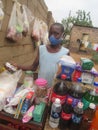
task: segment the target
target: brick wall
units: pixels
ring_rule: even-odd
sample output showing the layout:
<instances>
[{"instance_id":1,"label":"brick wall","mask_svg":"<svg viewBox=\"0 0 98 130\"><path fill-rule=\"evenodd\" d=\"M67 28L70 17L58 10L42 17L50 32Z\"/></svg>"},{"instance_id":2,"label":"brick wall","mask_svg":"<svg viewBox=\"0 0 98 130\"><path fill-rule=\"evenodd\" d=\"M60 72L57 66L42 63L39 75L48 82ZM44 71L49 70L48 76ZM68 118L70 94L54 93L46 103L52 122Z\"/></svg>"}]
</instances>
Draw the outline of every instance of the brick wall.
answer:
<instances>
[{"instance_id":1,"label":"brick wall","mask_svg":"<svg viewBox=\"0 0 98 130\"><path fill-rule=\"evenodd\" d=\"M83 34L88 34L89 36L88 40L90 41L88 42L94 43L98 43L98 28L94 27L85 27L76 25L74 26L73 27L71 31L71 35L70 44L71 47L76 47L77 48L78 47L77 40L78 39L82 39Z\"/></svg>"},{"instance_id":2,"label":"brick wall","mask_svg":"<svg viewBox=\"0 0 98 130\"><path fill-rule=\"evenodd\" d=\"M6 38L5 39L8 25L8 23L12 9L13 5L13 0L2 0L4 8L4 10L3 8L5 14L1 30L0 31L0 66L2 66L5 62L10 61L8 62L13 61L19 64L31 64L33 61L35 52L34 47L32 43L31 36L30 38L31 34L31 32L33 25L33 21L30 26L30 30L27 36L25 37L23 37L23 39L15 43L9 42ZM50 11L48 11L48 8L45 3L44 0L20 0L19 2L22 4L28 5L26 6L31 10L33 15L38 18L42 20L46 23L47 23L48 26L50 26L50 24L54 22L54 20ZM50 20L50 21L48 20L49 18Z\"/></svg>"}]
</instances>

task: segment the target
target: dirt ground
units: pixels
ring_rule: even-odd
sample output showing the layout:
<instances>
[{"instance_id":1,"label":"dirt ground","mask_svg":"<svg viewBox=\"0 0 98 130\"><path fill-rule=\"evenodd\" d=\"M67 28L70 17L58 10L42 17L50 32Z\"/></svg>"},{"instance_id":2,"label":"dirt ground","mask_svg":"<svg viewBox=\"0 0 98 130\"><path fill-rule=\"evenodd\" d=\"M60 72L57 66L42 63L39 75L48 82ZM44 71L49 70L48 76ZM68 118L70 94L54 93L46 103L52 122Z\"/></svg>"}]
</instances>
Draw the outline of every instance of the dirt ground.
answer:
<instances>
[{"instance_id":1,"label":"dirt ground","mask_svg":"<svg viewBox=\"0 0 98 130\"><path fill-rule=\"evenodd\" d=\"M88 58L90 58L90 60L92 56L91 53L85 52L80 52L73 50L72 50L70 54L75 61L78 62L79 62L81 57ZM50 127L48 121L49 123L49 119L47 117L47 119L44 130L59 130L59 128L54 129ZM98 72L98 62L96 65L94 62L94 67ZM98 82L98 77L96 77L95 80L96 81Z\"/></svg>"}]
</instances>

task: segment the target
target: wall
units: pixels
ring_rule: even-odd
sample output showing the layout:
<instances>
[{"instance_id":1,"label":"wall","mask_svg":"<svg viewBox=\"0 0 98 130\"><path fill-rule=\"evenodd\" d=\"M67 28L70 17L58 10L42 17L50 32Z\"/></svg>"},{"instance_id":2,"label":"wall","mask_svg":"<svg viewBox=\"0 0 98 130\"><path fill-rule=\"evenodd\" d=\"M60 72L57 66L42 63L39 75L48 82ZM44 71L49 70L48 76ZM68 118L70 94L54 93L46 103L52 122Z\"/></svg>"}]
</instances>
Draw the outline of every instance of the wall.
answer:
<instances>
[{"instance_id":1,"label":"wall","mask_svg":"<svg viewBox=\"0 0 98 130\"><path fill-rule=\"evenodd\" d=\"M77 48L78 47L77 40L78 39L82 39L83 34L88 34L89 36L89 40L88 38L89 42L94 43L98 43L98 28L94 27L86 27L82 26L74 25L71 31L71 35L70 44L71 47L76 47Z\"/></svg>"},{"instance_id":2,"label":"wall","mask_svg":"<svg viewBox=\"0 0 98 130\"><path fill-rule=\"evenodd\" d=\"M1 30L0 31L0 66L2 66L5 62L10 61L8 62L12 61L11 62L13 61L19 64L25 64L23 65L31 64L33 61L35 52L31 37L31 32L33 25L33 21L30 26L30 30L27 36L22 38L22 40L20 40L16 43L10 42L5 38L6 36L7 29L8 25L8 23L11 13L13 5L13 0L2 0L4 8L3 9L5 14ZM48 8L45 3L44 0L20 0L18 1L22 4L28 5L26 6L31 10L33 15L38 18L42 20L46 23L47 23L48 26L50 26L50 24L54 22L54 20L52 16L52 14L49 10L48 12Z\"/></svg>"}]
</instances>

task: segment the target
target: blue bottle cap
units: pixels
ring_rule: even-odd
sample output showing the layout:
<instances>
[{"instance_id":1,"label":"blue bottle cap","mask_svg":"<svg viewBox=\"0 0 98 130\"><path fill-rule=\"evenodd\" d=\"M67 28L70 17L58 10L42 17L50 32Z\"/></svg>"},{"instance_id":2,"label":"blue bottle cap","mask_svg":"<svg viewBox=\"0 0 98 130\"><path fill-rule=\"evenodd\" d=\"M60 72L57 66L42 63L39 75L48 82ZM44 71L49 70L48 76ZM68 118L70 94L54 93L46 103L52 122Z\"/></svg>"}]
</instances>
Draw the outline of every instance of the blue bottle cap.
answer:
<instances>
[{"instance_id":1,"label":"blue bottle cap","mask_svg":"<svg viewBox=\"0 0 98 130\"><path fill-rule=\"evenodd\" d=\"M77 82L81 82L81 80L83 79L79 78L78 77Z\"/></svg>"},{"instance_id":2,"label":"blue bottle cap","mask_svg":"<svg viewBox=\"0 0 98 130\"><path fill-rule=\"evenodd\" d=\"M94 82L94 86L98 87L98 82Z\"/></svg>"}]
</instances>

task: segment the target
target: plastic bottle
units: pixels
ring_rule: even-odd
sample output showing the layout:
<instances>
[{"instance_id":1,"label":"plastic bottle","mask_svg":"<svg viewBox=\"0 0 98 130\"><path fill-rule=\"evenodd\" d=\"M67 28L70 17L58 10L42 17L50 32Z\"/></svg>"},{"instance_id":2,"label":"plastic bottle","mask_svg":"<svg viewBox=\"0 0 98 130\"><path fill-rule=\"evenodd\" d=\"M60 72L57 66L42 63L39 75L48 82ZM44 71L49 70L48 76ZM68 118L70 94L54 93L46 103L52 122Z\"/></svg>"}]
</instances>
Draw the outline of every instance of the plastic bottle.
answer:
<instances>
[{"instance_id":1,"label":"plastic bottle","mask_svg":"<svg viewBox=\"0 0 98 130\"><path fill-rule=\"evenodd\" d=\"M98 105L95 112L95 116L93 120L89 130L98 130Z\"/></svg>"},{"instance_id":2,"label":"plastic bottle","mask_svg":"<svg viewBox=\"0 0 98 130\"><path fill-rule=\"evenodd\" d=\"M84 94L83 87L83 83L82 85L81 80L79 77L77 82L73 82L73 86L70 88L68 96L69 97L73 99L72 106L75 107L76 106L78 102L82 100L83 92Z\"/></svg>"},{"instance_id":3,"label":"plastic bottle","mask_svg":"<svg viewBox=\"0 0 98 130\"><path fill-rule=\"evenodd\" d=\"M25 89L26 88L30 88L33 87L33 72L31 71L25 71L24 84Z\"/></svg>"},{"instance_id":4,"label":"plastic bottle","mask_svg":"<svg viewBox=\"0 0 98 130\"><path fill-rule=\"evenodd\" d=\"M24 114L25 114L30 106L31 100L34 94L34 92L28 92L28 94L27 94L23 104L22 106L21 113Z\"/></svg>"},{"instance_id":5,"label":"plastic bottle","mask_svg":"<svg viewBox=\"0 0 98 130\"><path fill-rule=\"evenodd\" d=\"M55 84L55 86L53 88L52 96L51 97L51 101L54 102L55 98L59 98L61 102L62 105L64 103L66 98L67 98L68 88L64 81L65 78L66 80L66 75L62 74L61 79L62 77L62 81Z\"/></svg>"},{"instance_id":6,"label":"plastic bottle","mask_svg":"<svg viewBox=\"0 0 98 130\"><path fill-rule=\"evenodd\" d=\"M83 103L82 102L78 102L77 106L75 106L73 111L74 111L72 115L72 119L70 127L70 130L79 130L81 121L82 121L83 111Z\"/></svg>"},{"instance_id":7,"label":"plastic bottle","mask_svg":"<svg viewBox=\"0 0 98 130\"><path fill-rule=\"evenodd\" d=\"M55 103L54 101L52 105L51 112L49 121L49 125L53 128L57 128L59 124L60 114L61 110L61 106L60 99L56 98L55 101Z\"/></svg>"},{"instance_id":8,"label":"plastic bottle","mask_svg":"<svg viewBox=\"0 0 98 130\"><path fill-rule=\"evenodd\" d=\"M88 90L84 95L82 100L84 105L83 110L84 108L84 110L88 108L90 103L98 104L98 82L94 82L94 86L93 84L94 89L89 92Z\"/></svg>"},{"instance_id":9,"label":"plastic bottle","mask_svg":"<svg viewBox=\"0 0 98 130\"><path fill-rule=\"evenodd\" d=\"M73 110L72 105L72 99L70 98L69 97L64 105L63 103L62 109L61 116L59 124L59 128L62 130L64 129L64 130L69 127L72 115Z\"/></svg>"},{"instance_id":10,"label":"plastic bottle","mask_svg":"<svg viewBox=\"0 0 98 130\"><path fill-rule=\"evenodd\" d=\"M79 130L88 130L90 126L95 115L96 105L94 103L90 103L89 106L89 108L84 111L83 118L81 125Z\"/></svg>"}]
</instances>

